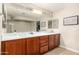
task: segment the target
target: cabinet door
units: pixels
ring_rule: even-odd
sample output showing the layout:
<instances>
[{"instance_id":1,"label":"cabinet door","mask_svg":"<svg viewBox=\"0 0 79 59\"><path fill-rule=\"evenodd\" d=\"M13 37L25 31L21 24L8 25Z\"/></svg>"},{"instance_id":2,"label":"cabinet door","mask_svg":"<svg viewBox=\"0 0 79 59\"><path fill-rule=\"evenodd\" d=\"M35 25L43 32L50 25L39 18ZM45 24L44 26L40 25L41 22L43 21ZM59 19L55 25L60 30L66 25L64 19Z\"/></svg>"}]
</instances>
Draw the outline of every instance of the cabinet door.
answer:
<instances>
[{"instance_id":1,"label":"cabinet door","mask_svg":"<svg viewBox=\"0 0 79 59\"><path fill-rule=\"evenodd\" d=\"M26 50L25 45L25 40L23 39L18 39L20 40L16 40L16 55L25 55L25 48Z\"/></svg>"},{"instance_id":2,"label":"cabinet door","mask_svg":"<svg viewBox=\"0 0 79 59\"><path fill-rule=\"evenodd\" d=\"M7 55L15 55L16 53L16 42L14 41L4 41L3 43L5 44L3 49L1 50L4 50L4 54Z\"/></svg>"},{"instance_id":3,"label":"cabinet door","mask_svg":"<svg viewBox=\"0 0 79 59\"><path fill-rule=\"evenodd\" d=\"M56 34L55 37L55 47L58 47L60 43L60 34Z\"/></svg>"},{"instance_id":4,"label":"cabinet door","mask_svg":"<svg viewBox=\"0 0 79 59\"><path fill-rule=\"evenodd\" d=\"M55 46L55 35L50 35L49 38L49 50L52 50Z\"/></svg>"},{"instance_id":5,"label":"cabinet door","mask_svg":"<svg viewBox=\"0 0 79 59\"><path fill-rule=\"evenodd\" d=\"M35 38L28 38L27 41L27 53L26 51L27 55L35 55L39 54L39 38L37 37L33 37Z\"/></svg>"},{"instance_id":6,"label":"cabinet door","mask_svg":"<svg viewBox=\"0 0 79 59\"><path fill-rule=\"evenodd\" d=\"M6 41L2 42L2 46L1 44L2 48L3 49L1 49L3 53L1 54L10 55L24 55L25 53L25 41L20 39L16 40L14 40Z\"/></svg>"}]
</instances>

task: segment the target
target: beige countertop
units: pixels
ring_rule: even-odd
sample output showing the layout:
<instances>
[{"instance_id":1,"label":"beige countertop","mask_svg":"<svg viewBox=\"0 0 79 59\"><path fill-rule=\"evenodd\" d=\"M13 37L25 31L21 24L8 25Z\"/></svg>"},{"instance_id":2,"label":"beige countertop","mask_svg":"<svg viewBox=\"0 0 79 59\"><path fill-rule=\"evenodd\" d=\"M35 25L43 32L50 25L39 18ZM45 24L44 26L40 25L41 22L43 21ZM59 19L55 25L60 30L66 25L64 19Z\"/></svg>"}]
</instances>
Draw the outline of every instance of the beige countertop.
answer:
<instances>
[{"instance_id":1,"label":"beige countertop","mask_svg":"<svg viewBox=\"0 0 79 59\"><path fill-rule=\"evenodd\" d=\"M12 33L2 34L1 39L1 41L13 40L23 38L27 38L40 36L49 35L58 34L60 33L56 33L44 32L22 32L18 33Z\"/></svg>"}]
</instances>

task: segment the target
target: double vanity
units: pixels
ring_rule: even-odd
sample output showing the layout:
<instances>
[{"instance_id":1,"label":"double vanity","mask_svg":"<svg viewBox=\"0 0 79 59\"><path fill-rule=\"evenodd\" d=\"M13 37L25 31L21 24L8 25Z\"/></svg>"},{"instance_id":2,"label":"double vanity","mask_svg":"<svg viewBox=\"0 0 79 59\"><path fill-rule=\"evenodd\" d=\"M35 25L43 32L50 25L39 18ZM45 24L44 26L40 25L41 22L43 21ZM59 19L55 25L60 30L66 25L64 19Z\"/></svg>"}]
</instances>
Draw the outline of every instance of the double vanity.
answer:
<instances>
[{"instance_id":1,"label":"double vanity","mask_svg":"<svg viewBox=\"0 0 79 59\"><path fill-rule=\"evenodd\" d=\"M40 55L45 53L49 51L54 49L55 48L59 46L60 42L60 34L58 33L54 33L40 32L28 32L26 33L14 33L10 34L9 32L9 34L5 34L2 36L1 47L1 54L4 55Z\"/></svg>"}]
</instances>

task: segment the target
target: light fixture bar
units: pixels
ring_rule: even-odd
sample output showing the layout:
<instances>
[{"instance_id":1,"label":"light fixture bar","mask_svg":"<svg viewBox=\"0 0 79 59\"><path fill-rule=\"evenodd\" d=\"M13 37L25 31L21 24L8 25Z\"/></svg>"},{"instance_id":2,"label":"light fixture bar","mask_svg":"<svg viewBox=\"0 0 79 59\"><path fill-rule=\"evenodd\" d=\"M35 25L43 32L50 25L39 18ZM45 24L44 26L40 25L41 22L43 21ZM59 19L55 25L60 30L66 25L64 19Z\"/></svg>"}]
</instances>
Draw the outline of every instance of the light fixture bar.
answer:
<instances>
[{"instance_id":1,"label":"light fixture bar","mask_svg":"<svg viewBox=\"0 0 79 59\"><path fill-rule=\"evenodd\" d=\"M42 14L42 11L35 9L34 8L32 12L38 14Z\"/></svg>"}]
</instances>

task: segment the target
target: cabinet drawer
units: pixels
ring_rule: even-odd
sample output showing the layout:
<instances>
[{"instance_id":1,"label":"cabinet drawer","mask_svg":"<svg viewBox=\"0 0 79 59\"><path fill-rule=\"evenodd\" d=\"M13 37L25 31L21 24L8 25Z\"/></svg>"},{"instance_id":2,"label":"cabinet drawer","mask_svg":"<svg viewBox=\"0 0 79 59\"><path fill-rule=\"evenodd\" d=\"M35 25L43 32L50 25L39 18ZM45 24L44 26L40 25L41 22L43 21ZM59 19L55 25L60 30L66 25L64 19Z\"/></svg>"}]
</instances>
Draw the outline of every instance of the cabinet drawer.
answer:
<instances>
[{"instance_id":1,"label":"cabinet drawer","mask_svg":"<svg viewBox=\"0 0 79 59\"><path fill-rule=\"evenodd\" d=\"M40 39L48 39L48 36L41 36Z\"/></svg>"},{"instance_id":2,"label":"cabinet drawer","mask_svg":"<svg viewBox=\"0 0 79 59\"><path fill-rule=\"evenodd\" d=\"M41 43L40 46L41 47L48 45L48 42L43 42L45 43Z\"/></svg>"},{"instance_id":3,"label":"cabinet drawer","mask_svg":"<svg viewBox=\"0 0 79 59\"><path fill-rule=\"evenodd\" d=\"M48 42L48 36L41 36L40 39L40 43Z\"/></svg>"},{"instance_id":4,"label":"cabinet drawer","mask_svg":"<svg viewBox=\"0 0 79 59\"><path fill-rule=\"evenodd\" d=\"M48 45L41 47L40 48L40 53L42 54L48 51Z\"/></svg>"}]
</instances>

